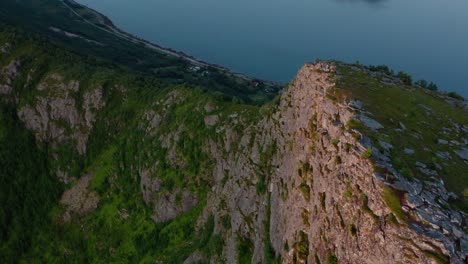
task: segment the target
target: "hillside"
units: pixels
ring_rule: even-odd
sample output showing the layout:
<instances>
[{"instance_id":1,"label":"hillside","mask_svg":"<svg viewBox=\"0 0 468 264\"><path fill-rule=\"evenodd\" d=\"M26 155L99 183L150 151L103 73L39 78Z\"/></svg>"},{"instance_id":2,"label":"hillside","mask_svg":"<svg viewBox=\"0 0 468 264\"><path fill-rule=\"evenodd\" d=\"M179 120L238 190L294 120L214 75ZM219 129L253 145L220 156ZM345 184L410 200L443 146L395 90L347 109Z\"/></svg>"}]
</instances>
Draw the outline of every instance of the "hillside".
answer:
<instances>
[{"instance_id":1,"label":"hillside","mask_svg":"<svg viewBox=\"0 0 468 264\"><path fill-rule=\"evenodd\" d=\"M206 82L187 74L186 66L177 69L185 73L177 77L149 73L125 63L112 63L112 58L99 54L85 55L88 49L78 50L35 28L13 27L2 24L0 34L0 192L0 263L66 263L70 262L145 263L466 263L468 256L467 214L468 210L468 119L466 102L441 93L406 84L398 78L363 66L334 62L317 62L304 65L289 86L280 94L257 90L241 85L231 91L229 85L241 82L232 76L221 86L207 77ZM168 65L180 63L179 59L169 58Z\"/></svg>"},{"instance_id":2,"label":"hillside","mask_svg":"<svg viewBox=\"0 0 468 264\"><path fill-rule=\"evenodd\" d=\"M267 81L259 81L262 85L258 88L252 85L253 78L229 70L225 68L198 60L186 54L156 45L128 34L116 28L108 18L101 14L78 4L71 0L5 0L0 3L1 23L12 26L16 29L20 28L24 35L38 35L46 38L47 42L57 45L83 57L89 57L96 61L122 66L135 73L150 75L162 81L172 84L185 84L208 87L230 97L237 97L250 104L260 104L271 100L281 88L280 84Z\"/></svg>"}]
</instances>

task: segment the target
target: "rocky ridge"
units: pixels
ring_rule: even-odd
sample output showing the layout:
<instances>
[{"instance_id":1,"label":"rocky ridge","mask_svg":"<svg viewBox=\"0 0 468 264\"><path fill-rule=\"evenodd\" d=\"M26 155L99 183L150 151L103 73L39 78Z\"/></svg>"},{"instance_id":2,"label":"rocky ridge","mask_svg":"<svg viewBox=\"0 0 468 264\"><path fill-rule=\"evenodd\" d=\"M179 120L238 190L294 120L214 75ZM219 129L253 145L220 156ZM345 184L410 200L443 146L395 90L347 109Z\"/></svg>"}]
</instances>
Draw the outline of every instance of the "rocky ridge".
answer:
<instances>
[{"instance_id":1,"label":"rocky ridge","mask_svg":"<svg viewBox=\"0 0 468 264\"><path fill-rule=\"evenodd\" d=\"M188 161L179 148L188 144L183 137L191 120L185 120L169 131L162 132L174 108L191 99L175 88L145 110L138 122L138 129L142 131L142 143L155 142L165 151L162 159L154 158L145 163L138 161L129 165L138 177L141 198L152 211L151 218L156 224L171 221L199 205L203 206L196 225L199 233L211 216L214 217L214 231L224 242L221 254L210 257L196 250L186 260L186 264L201 261L235 263L239 258L239 241L251 241L251 263L268 263L272 258L279 259L284 263L310 263L335 259L342 263L436 263L442 261L463 264L467 259L466 214L445 206L452 195L445 189L443 181L409 180L393 167L388 154L373 143L363 132L348 125L355 118L375 132L384 128L358 101L348 98L338 100L330 93L336 89L336 64L321 62L305 65L290 86L265 115L255 122L250 121L245 110L240 110L230 113L218 112L218 100L211 100L190 110L204 116L200 123L206 130L214 131L214 136L196 135L207 159L205 166L199 172L204 178L194 185L209 183L209 190L204 198L188 186L169 189L164 181L160 163L183 172L189 169ZM58 73L49 73L35 87L33 100L20 102L17 106L18 117L35 135L38 142L50 144L54 150L67 143L82 157L87 155L88 141L100 111L107 106L102 86L83 88L79 81L66 78ZM91 173L87 173L75 183L68 175L69 169L65 166L56 171L57 176L71 187L62 196L61 203L66 209L62 219L67 221L99 210L100 194L90 189ZM17 101L14 82L20 75L21 61L15 60L2 69L2 96ZM430 174L430 169L423 162L417 167ZM387 150L394 147L383 141L382 148ZM53 159L61 159L53 150L51 154ZM465 140L457 145L463 149Z\"/></svg>"},{"instance_id":2,"label":"rocky ridge","mask_svg":"<svg viewBox=\"0 0 468 264\"><path fill-rule=\"evenodd\" d=\"M461 212L443 207L450 195L441 181L427 182L406 179L390 164L388 154L380 152L363 133L346 125L353 119L358 119L374 130L383 129L382 125L372 119L359 102L350 98L341 102L330 99L329 93L334 89L335 65L330 63L304 65L271 114L239 131L234 124L245 123L242 115L231 115L229 121L220 121L220 116L212 113L213 105L204 105L204 122L207 127L215 127L220 140L207 140L204 145L214 163L211 190L208 194L207 203L198 222L201 227L213 213L215 218L215 233L223 234L225 243L223 255L227 263L235 263L238 257L237 251L239 239L249 239L253 245L251 263L268 263L266 252L272 249L283 263L312 263L318 259L324 262L329 258L337 258L342 263L437 263L441 259L455 263L463 263L467 256L465 228L467 216ZM151 111L146 114L148 123L146 132L151 135L164 118L164 113L156 114ZM174 132L165 147L169 148L168 159L177 164L177 150L178 132ZM185 262L200 261L200 252L196 251ZM222 222L229 215L229 230L224 229ZM156 204L169 200L162 198L154 200ZM167 214L173 217L172 209L167 209ZM218 262L218 258L212 258L209 262ZM156 209L166 211L161 206Z\"/></svg>"},{"instance_id":3,"label":"rocky ridge","mask_svg":"<svg viewBox=\"0 0 468 264\"><path fill-rule=\"evenodd\" d=\"M232 232L227 234L226 255L228 264L235 262L235 235L249 236L255 246L252 263L265 262L265 236L270 237L269 241L277 254L281 255L283 263L313 263L318 257L323 263L328 256L335 256L344 263L435 263L434 255L448 256L452 263L463 263L467 258L466 234L462 231L467 221L466 215L457 211L443 208L435 199L449 199L442 182L426 183L407 180L396 171L388 161L388 157L370 144L369 140L358 131L346 128L346 124L360 114L350 100L342 104L326 97L333 87L334 65L326 63L303 66L288 90L282 95L278 109L269 117L262 120L255 128L254 146L248 152L249 132L234 135L225 128L227 141L210 149L216 161L214 178L220 181L227 170L229 178L224 185L216 184L208 200L207 212L218 211L217 216L231 215ZM276 150L268 161L268 193L260 196L255 187L258 180L249 175L255 175L269 146L275 146ZM397 218L384 198L386 191L394 195L403 202L397 205L410 215L406 218ZM223 148L230 145L229 139L239 141L244 151L222 159ZM265 221L269 222L268 235L257 233L265 227ZM376 171L376 165L386 169L385 176ZM372 149L374 154L366 157L367 149ZM226 201L224 206L216 205L220 201ZM252 185L244 184L250 180Z\"/></svg>"}]
</instances>

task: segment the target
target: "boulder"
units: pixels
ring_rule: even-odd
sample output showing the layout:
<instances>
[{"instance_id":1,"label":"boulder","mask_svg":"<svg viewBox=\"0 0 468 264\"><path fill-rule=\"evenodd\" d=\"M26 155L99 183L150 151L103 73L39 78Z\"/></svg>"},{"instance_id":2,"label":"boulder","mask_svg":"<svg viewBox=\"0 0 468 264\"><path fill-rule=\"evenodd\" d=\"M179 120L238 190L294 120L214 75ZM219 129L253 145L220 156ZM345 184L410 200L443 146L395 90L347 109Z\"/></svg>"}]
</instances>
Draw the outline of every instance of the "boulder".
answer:
<instances>
[{"instance_id":1,"label":"boulder","mask_svg":"<svg viewBox=\"0 0 468 264\"><path fill-rule=\"evenodd\" d=\"M463 148L461 149L453 151L456 153L454 154L456 154L461 158L465 160L468 160L468 150L467 148Z\"/></svg>"},{"instance_id":2,"label":"boulder","mask_svg":"<svg viewBox=\"0 0 468 264\"><path fill-rule=\"evenodd\" d=\"M415 150L410 148L406 148L405 147L404 152L409 155L414 155L415 154Z\"/></svg>"},{"instance_id":3,"label":"boulder","mask_svg":"<svg viewBox=\"0 0 468 264\"><path fill-rule=\"evenodd\" d=\"M370 128L370 129L375 131L380 129L384 128L384 126L380 124L380 123L373 119L364 115L357 115L358 119L366 126Z\"/></svg>"},{"instance_id":4,"label":"boulder","mask_svg":"<svg viewBox=\"0 0 468 264\"><path fill-rule=\"evenodd\" d=\"M447 145L449 142L446 140L442 139L438 139L437 143L438 141L438 144L444 145Z\"/></svg>"}]
</instances>

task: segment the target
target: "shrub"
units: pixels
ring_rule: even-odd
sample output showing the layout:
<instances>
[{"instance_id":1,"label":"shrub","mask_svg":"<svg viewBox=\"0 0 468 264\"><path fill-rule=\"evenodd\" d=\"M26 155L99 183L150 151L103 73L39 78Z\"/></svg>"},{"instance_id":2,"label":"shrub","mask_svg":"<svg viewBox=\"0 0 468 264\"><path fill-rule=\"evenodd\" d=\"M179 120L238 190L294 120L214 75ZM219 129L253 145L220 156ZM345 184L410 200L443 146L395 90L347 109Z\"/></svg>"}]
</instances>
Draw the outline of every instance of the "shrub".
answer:
<instances>
[{"instance_id":1,"label":"shrub","mask_svg":"<svg viewBox=\"0 0 468 264\"><path fill-rule=\"evenodd\" d=\"M392 71L388 66L384 65L376 65L378 66L369 65L368 68L371 71L376 72L380 72L391 76L394 75L393 69Z\"/></svg>"},{"instance_id":2,"label":"shrub","mask_svg":"<svg viewBox=\"0 0 468 264\"><path fill-rule=\"evenodd\" d=\"M356 236L357 232L357 229L355 225L351 224L349 227L350 234L353 236Z\"/></svg>"},{"instance_id":3,"label":"shrub","mask_svg":"<svg viewBox=\"0 0 468 264\"><path fill-rule=\"evenodd\" d=\"M426 80L419 80L415 82L415 85L420 86L422 88L434 91L436 91L438 90L438 86L433 82L428 83Z\"/></svg>"},{"instance_id":4,"label":"shrub","mask_svg":"<svg viewBox=\"0 0 468 264\"><path fill-rule=\"evenodd\" d=\"M329 264L338 264L339 262L338 263L338 258L336 256L329 252L327 255L326 263Z\"/></svg>"},{"instance_id":5,"label":"shrub","mask_svg":"<svg viewBox=\"0 0 468 264\"><path fill-rule=\"evenodd\" d=\"M319 256L317 254L316 252L314 257L315 259L315 263L317 264L321 264L321 262Z\"/></svg>"},{"instance_id":6,"label":"shrub","mask_svg":"<svg viewBox=\"0 0 468 264\"><path fill-rule=\"evenodd\" d=\"M462 96L455 92L450 92L447 94L450 98L451 97L455 99L463 101L465 100L463 96L462 98Z\"/></svg>"},{"instance_id":7,"label":"shrub","mask_svg":"<svg viewBox=\"0 0 468 264\"><path fill-rule=\"evenodd\" d=\"M239 263L251 263L252 261L254 246L252 241L248 238L243 237L239 237L238 240L237 247L237 251Z\"/></svg>"},{"instance_id":8,"label":"shrub","mask_svg":"<svg viewBox=\"0 0 468 264\"><path fill-rule=\"evenodd\" d=\"M415 82L415 85L419 86L423 88L427 88L428 86L428 82L425 80L419 80Z\"/></svg>"},{"instance_id":9,"label":"shrub","mask_svg":"<svg viewBox=\"0 0 468 264\"><path fill-rule=\"evenodd\" d=\"M319 193L319 196L322 209L325 210L326 208L326 194L324 193Z\"/></svg>"},{"instance_id":10,"label":"shrub","mask_svg":"<svg viewBox=\"0 0 468 264\"><path fill-rule=\"evenodd\" d=\"M397 76L404 84L408 85L412 85L412 79L411 75L408 74L408 73L401 71L400 71Z\"/></svg>"},{"instance_id":11,"label":"shrub","mask_svg":"<svg viewBox=\"0 0 468 264\"><path fill-rule=\"evenodd\" d=\"M435 83L431 82L427 87L427 89L434 91L437 91L438 89L438 87Z\"/></svg>"},{"instance_id":12,"label":"shrub","mask_svg":"<svg viewBox=\"0 0 468 264\"><path fill-rule=\"evenodd\" d=\"M366 150L362 155L363 158L367 158L367 159L372 157L373 153L373 151L371 147L367 148Z\"/></svg>"},{"instance_id":13,"label":"shrub","mask_svg":"<svg viewBox=\"0 0 468 264\"><path fill-rule=\"evenodd\" d=\"M306 183L302 183L299 187L299 188L303 195L306 200L309 201L310 199L310 188Z\"/></svg>"},{"instance_id":14,"label":"shrub","mask_svg":"<svg viewBox=\"0 0 468 264\"><path fill-rule=\"evenodd\" d=\"M339 140L339 139L334 138L332 141L333 146L336 148L338 148L338 145L340 141Z\"/></svg>"},{"instance_id":15,"label":"shrub","mask_svg":"<svg viewBox=\"0 0 468 264\"><path fill-rule=\"evenodd\" d=\"M309 245L308 234L302 231L300 231L299 236L300 236L300 240L296 245L296 249L299 255L299 258L303 260L306 260L308 256L309 252Z\"/></svg>"},{"instance_id":16,"label":"shrub","mask_svg":"<svg viewBox=\"0 0 468 264\"><path fill-rule=\"evenodd\" d=\"M350 119L347 124L347 128L350 129L354 129L359 130L364 128L365 127L361 121L356 119Z\"/></svg>"}]
</instances>

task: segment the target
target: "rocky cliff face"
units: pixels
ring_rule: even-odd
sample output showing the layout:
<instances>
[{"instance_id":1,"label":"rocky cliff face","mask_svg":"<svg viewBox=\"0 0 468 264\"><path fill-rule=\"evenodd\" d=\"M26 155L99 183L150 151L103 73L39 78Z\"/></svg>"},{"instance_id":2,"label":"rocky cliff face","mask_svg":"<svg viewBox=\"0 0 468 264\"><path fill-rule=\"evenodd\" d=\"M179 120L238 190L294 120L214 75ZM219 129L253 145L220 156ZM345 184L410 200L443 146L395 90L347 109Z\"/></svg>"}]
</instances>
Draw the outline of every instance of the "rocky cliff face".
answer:
<instances>
[{"instance_id":1,"label":"rocky cliff face","mask_svg":"<svg viewBox=\"0 0 468 264\"><path fill-rule=\"evenodd\" d=\"M266 262L265 247L272 247L284 263L309 263L330 261L336 258L342 263L436 263L444 259L457 263L465 262L467 237L462 231L467 219L465 214L442 208L430 200L447 195L443 186L438 187L428 184L423 187L420 181L408 181L387 163L384 154L369 155L368 149L373 149L366 137L356 130L347 128L347 124L361 113L353 106L353 101L337 102L327 97L328 92L334 88L334 65L325 63L304 66L288 89L281 97L280 103L272 115L265 118L256 125L238 134L226 129L226 139L220 144L213 144L210 151L216 162L214 173L215 185L209 195L206 213L216 212L218 222L223 215L231 215L231 230L225 233L227 243L225 248L227 263L234 263L236 258L236 240L239 236L248 237L254 244L252 263ZM239 141L241 151L222 156L222 152L228 151L232 141ZM266 193L258 193L258 182L267 179L268 184ZM403 205L415 199L422 202L409 207ZM414 211L409 215L400 211L402 206ZM390 208L392 201L397 203L397 213ZM386 170L385 176L379 172L378 165ZM221 182L225 174L229 175L227 181ZM253 146L249 146L249 141L253 141ZM250 132L254 131L253 140Z\"/></svg>"},{"instance_id":2,"label":"rocky cliff face","mask_svg":"<svg viewBox=\"0 0 468 264\"><path fill-rule=\"evenodd\" d=\"M0 91L3 101L14 104L21 122L34 133L39 144L47 144L55 175L69 188L62 196L59 206L63 211L58 218L68 223L78 222L82 231L97 232L87 221L94 219L101 225L104 213L111 214L110 221L122 221L127 224L136 219L146 219L156 226L170 227L180 219L191 225L180 232L197 234L190 238L162 240L162 244L175 244L177 249L188 248L180 254L186 263L208 262L213 263L273 263L466 263L468 250L467 215L449 203L460 195L448 191L440 175L453 165L463 170L467 165L463 152L467 145L466 130L468 123L454 119L444 135L456 135L457 140L438 142L445 149L435 153L442 158L430 166L420 161L415 165L424 177L410 177L396 164L392 149L401 147L407 155L415 155L416 150L405 145L395 146L386 141L387 126L358 99L336 84L344 74L338 67L351 67L343 64L323 62L305 65L276 102L261 108L223 101L211 95L206 96L183 87L172 87L163 91L152 100L134 99L133 91L118 84L110 85L108 79L85 86L78 80L57 72L47 73L34 82L35 68L30 69L20 60L13 60L1 69ZM80 171L81 179L70 178L71 168L61 155L64 145L77 154L72 161L90 159ZM196 245L197 236L206 232L207 223L213 223L211 239L217 238L215 249L209 255L204 245ZM97 135L106 143L99 143L101 154L90 154L91 139ZM115 257L116 245L108 248L98 243L103 250ZM162 253L151 258L163 262L172 262ZM399 121L390 120L399 126L398 131L411 130ZM422 142L424 135L415 129L411 135ZM28 88L29 95L24 99L19 90ZM119 111L109 111L111 100L117 101L113 106ZM3 45L0 51L6 53L12 46ZM127 203L125 199L136 199L135 203ZM434 111L425 105L425 112ZM138 240L147 235L139 233Z\"/></svg>"}]
</instances>

